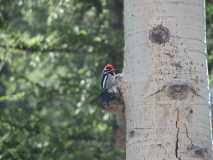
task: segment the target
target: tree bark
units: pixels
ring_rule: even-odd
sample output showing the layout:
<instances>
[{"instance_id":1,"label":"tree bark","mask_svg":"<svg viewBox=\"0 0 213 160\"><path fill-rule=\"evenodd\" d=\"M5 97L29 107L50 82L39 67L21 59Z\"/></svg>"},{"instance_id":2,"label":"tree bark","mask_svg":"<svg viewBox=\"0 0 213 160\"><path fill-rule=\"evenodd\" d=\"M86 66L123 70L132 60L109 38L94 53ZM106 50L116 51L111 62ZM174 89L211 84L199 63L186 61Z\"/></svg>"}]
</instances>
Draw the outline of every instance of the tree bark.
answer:
<instances>
[{"instance_id":1,"label":"tree bark","mask_svg":"<svg viewBox=\"0 0 213 160\"><path fill-rule=\"evenodd\" d=\"M212 151L210 124L210 119L207 64L206 42L205 21L205 9L204 0L125 0L124 7L125 44L124 67L125 84L124 85L124 96L126 108L127 131L126 136L126 160L190 160L211 159Z\"/></svg>"}]
</instances>

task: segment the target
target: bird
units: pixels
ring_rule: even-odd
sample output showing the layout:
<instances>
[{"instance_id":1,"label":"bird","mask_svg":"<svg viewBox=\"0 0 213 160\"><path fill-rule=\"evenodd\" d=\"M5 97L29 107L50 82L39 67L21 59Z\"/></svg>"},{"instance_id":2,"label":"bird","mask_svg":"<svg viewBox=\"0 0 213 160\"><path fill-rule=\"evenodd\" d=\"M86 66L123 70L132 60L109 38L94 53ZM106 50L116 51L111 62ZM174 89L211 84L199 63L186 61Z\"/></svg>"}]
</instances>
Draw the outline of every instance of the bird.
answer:
<instances>
[{"instance_id":1,"label":"bird","mask_svg":"<svg viewBox=\"0 0 213 160\"><path fill-rule=\"evenodd\" d=\"M100 97L101 103L104 109L107 109L109 107L110 101L112 101L116 99L116 77L115 68L113 64L106 64L102 72L101 77L101 93Z\"/></svg>"}]
</instances>

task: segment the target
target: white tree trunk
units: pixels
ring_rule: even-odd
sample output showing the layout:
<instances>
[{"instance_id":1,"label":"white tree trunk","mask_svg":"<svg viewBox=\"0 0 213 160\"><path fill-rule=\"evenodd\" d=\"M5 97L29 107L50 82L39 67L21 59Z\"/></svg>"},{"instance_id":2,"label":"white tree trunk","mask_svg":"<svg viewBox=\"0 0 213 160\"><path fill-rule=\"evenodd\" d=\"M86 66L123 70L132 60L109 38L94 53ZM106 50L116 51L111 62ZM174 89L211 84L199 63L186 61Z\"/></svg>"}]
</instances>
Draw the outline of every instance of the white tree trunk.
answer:
<instances>
[{"instance_id":1,"label":"white tree trunk","mask_svg":"<svg viewBox=\"0 0 213 160\"><path fill-rule=\"evenodd\" d=\"M124 72L125 79L124 96L126 105L127 133L126 155L127 160L195 160L206 159L211 160L212 149L210 127L207 62L205 31L205 9L204 0L125 0L124 8L125 38L125 49Z\"/></svg>"}]
</instances>

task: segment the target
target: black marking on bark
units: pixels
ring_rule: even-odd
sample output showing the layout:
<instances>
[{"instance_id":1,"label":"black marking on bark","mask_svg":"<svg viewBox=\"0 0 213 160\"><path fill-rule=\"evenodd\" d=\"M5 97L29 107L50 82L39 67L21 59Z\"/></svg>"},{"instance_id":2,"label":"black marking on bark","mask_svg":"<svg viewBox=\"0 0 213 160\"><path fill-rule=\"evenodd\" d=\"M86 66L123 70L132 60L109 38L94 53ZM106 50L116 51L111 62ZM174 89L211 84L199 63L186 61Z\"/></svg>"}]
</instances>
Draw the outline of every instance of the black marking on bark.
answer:
<instances>
[{"instance_id":1,"label":"black marking on bark","mask_svg":"<svg viewBox=\"0 0 213 160\"><path fill-rule=\"evenodd\" d=\"M152 43L156 43L160 45L163 44L164 44L169 41L170 37L170 34L169 29L161 24L160 24L156 26L151 29L149 33L149 39L150 39Z\"/></svg>"},{"instance_id":2,"label":"black marking on bark","mask_svg":"<svg viewBox=\"0 0 213 160\"><path fill-rule=\"evenodd\" d=\"M190 109L189 113L192 114L193 114L193 109Z\"/></svg>"},{"instance_id":3,"label":"black marking on bark","mask_svg":"<svg viewBox=\"0 0 213 160\"><path fill-rule=\"evenodd\" d=\"M167 96L173 99L177 99L181 100L187 98L188 93L189 89L189 86L186 84L172 84L174 85L170 85L167 90Z\"/></svg>"},{"instance_id":4,"label":"black marking on bark","mask_svg":"<svg viewBox=\"0 0 213 160\"><path fill-rule=\"evenodd\" d=\"M182 67L181 63L179 62L175 62L177 63L172 63L170 64L178 69L181 69Z\"/></svg>"},{"instance_id":5,"label":"black marking on bark","mask_svg":"<svg viewBox=\"0 0 213 160\"><path fill-rule=\"evenodd\" d=\"M176 126L177 131L176 136L176 140L175 145L176 143L175 150L175 155L178 160L182 160L181 159L179 156L178 149L179 151L179 135L180 129L178 125L179 121L179 110L177 110L177 113Z\"/></svg>"},{"instance_id":6,"label":"black marking on bark","mask_svg":"<svg viewBox=\"0 0 213 160\"><path fill-rule=\"evenodd\" d=\"M135 131L133 130L132 129L129 133L130 138L131 137L134 137L135 135Z\"/></svg>"},{"instance_id":7,"label":"black marking on bark","mask_svg":"<svg viewBox=\"0 0 213 160\"><path fill-rule=\"evenodd\" d=\"M162 147L162 144L157 144L157 146Z\"/></svg>"},{"instance_id":8,"label":"black marking on bark","mask_svg":"<svg viewBox=\"0 0 213 160\"><path fill-rule=\"evenodd\" d=\"M180 99L178 100L186 99L190 91L193 95L201 97L192 85L187 83L181 82L175 82L177 83L170 84L168 85L167 90L167 96L173 99Z\"/></svg>"},{"instance_id":9,"label":"black marking on bark","mask_svg":"<svg viewBox=\"0 0 213 160\"><path fill-rule=\"evenodd\" d=\"M175 155L178 160L181 160L181 158L180 158L178 153L179 147L179 130L181 129L177 128L176 141L175 151Z\"/></svg>"},{"instance_id":10,"label":"black marking on bark","mask_svg":"<svg viewBox=\"0 0 213 160\"><path fill-rule=\"evenodd\" d=\"M174 80L173 82L166 82L168 83L164 85L160 88L147 96L145 97L148 97L156 95L162 92L165 92L168 97L172 99L178 100L182 100L187 98L189 94L190 93L191 93L195 96L198 96L202 98L202 96L198 94L197 90L189 83L187 82L183 82Z\"/></svg>"}]
</instances>

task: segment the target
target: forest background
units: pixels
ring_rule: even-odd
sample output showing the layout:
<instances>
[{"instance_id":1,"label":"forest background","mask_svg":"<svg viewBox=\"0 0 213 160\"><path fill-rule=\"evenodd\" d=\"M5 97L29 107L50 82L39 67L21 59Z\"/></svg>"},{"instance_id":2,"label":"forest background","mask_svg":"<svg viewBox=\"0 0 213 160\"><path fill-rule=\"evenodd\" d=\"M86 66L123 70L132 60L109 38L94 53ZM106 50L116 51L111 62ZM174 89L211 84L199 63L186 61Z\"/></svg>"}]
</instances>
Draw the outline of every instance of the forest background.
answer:
<instances>
[{"instance_id":1,"label":"forest background","mask_svg":"<svg viewBox=\"0 0 213 160\"><path fill-rule=\"evenodd\" d=\"M0 160L102 160L112 160L119 156L123 152L113 148L114 138L113 130L116 126L112 115L101 110L100 104L98 98L100 91L100 75L104 65L107 63L113 63L117 68L117 72L122 72L124 39L123 32L123 0L0 0L0 110ZM207 0L206 9L208 57L208 62L210 78L210 85L213 85L213 0Z\"/></svg>"}]
</instances>

